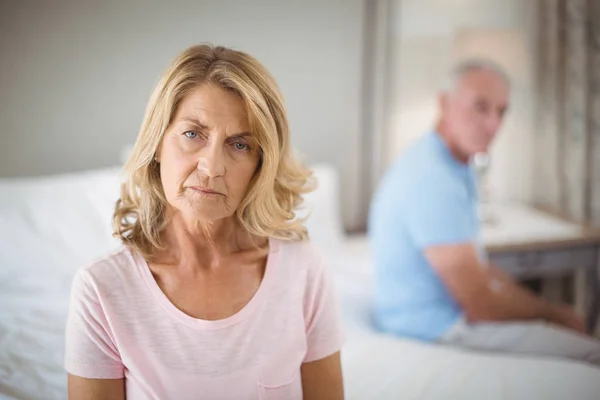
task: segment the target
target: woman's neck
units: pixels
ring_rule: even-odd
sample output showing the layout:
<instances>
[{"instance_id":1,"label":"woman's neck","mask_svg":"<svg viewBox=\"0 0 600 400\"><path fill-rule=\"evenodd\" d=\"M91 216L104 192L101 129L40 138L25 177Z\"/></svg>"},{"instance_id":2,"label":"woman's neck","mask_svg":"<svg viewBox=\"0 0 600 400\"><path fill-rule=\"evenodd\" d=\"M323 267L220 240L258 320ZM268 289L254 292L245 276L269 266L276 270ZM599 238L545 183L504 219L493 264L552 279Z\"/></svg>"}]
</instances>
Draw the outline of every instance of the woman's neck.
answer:
<instances>
[{"instance_id":1,"label":"woman's neck","mask_svg":"<svg viewBox=\"0 0 600 400\"><path fill-rule=\"evenodd\" d=\"M221 264L222 260L234 254L263 245L244 230L233 216L212 222L207 222L187 219L179 213L174 213L171 217L169 223L164 231L165 247L158 257L162 263L178 265L183 267L204 268L216 268Z\"/></svg>"}]
</instances>

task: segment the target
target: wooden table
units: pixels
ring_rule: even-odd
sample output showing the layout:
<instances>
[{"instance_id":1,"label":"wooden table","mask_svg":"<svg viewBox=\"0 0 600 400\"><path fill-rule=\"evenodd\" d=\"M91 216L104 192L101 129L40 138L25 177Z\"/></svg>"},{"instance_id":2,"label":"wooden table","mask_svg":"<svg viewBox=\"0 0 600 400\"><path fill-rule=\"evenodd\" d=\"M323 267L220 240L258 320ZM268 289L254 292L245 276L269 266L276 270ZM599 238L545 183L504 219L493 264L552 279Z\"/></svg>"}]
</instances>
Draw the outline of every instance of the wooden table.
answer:
<instances>
[{"instance_id":1,"label":"wooden table","mask_svg":"<svg viewBox=\"0 0 600 400\"><path fill-rule=\"evenodd\" d=\"M588 326L593 333L600 313L600 231L564 219L550 213L520 204L498 204L489 207L490 222L484 222L482 226L482 238L489 255L490 261L518 278L541 278L572 275L583 276L584 294L578 293L586 313ZM588 303L587 294L591 297Z\"/></svg>"}]
</instances>

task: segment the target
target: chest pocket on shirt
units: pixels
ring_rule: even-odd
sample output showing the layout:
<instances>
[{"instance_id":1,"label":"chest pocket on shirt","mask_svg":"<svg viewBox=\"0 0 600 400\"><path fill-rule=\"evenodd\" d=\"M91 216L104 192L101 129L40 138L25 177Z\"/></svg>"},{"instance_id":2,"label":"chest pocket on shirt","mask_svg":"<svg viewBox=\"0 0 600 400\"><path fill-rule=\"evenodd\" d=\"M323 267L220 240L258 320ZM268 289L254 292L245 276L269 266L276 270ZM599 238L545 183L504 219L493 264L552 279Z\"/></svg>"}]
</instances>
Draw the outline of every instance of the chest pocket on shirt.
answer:
<instances>
[{"instance_id":1,"label":"chest pocket on shirt","mask_svg":"<svg viewBox=\"0 0 600 400\"><path fill-rule=\"evenodd\" d=\"M302 400L302 388L300 371L298 369L288 381L276 385L261 383L270 381L268 376L264 376L258 384L259 400Z\"/></svg>"}]
</instances>

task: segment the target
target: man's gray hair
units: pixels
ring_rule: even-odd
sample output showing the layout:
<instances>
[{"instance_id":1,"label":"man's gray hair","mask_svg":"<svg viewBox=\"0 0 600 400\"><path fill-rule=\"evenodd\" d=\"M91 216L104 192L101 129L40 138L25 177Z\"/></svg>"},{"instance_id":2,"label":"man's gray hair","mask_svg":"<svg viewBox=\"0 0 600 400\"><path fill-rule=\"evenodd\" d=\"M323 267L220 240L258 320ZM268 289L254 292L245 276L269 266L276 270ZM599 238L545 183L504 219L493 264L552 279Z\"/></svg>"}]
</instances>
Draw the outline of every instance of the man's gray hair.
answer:
<instances>
[{"instance_id":1,"label":"man's gray hair","mask_svg":"<svg viewBox=\"0 0 600 400\"><path fill-rule=\"evenodd\" d=\"M461 61L454 66L446 80L443 89L445 91L453 91L457 86L461 79L471 72L479 70L484 70L492 72L504 80L506 84L510 87L510 78L503 68L495 62L487 59L482 59L472 58Z\"/></svg>"}]
</instances>

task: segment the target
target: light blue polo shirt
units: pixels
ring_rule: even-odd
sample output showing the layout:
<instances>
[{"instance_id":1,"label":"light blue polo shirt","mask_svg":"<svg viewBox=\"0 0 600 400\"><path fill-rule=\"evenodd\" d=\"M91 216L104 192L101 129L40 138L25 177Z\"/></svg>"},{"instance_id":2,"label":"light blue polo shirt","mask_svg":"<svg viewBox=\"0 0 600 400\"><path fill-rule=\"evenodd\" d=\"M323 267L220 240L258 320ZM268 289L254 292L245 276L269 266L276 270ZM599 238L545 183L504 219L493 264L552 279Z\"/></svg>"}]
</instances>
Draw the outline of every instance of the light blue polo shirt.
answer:
<instances>
[{"instance_id":1,"label":"light blue polo shirt","mask_svg":"<svg viewBox=\"0 0 600 400\"><path fill-rule=\"evenodd\" d=\"M374 299L374 317L378 328L385 332L425 341L436 341L462 316L462 311L424 256L423 249L435 245L471 242L477 245L479 230L475 174L472 168L457 161L437 133L430 132L419 139L403 153L384 177L373 199L370 210L368 230L374 259L376 273Z\"/></svg>"}]
</instances>

